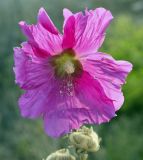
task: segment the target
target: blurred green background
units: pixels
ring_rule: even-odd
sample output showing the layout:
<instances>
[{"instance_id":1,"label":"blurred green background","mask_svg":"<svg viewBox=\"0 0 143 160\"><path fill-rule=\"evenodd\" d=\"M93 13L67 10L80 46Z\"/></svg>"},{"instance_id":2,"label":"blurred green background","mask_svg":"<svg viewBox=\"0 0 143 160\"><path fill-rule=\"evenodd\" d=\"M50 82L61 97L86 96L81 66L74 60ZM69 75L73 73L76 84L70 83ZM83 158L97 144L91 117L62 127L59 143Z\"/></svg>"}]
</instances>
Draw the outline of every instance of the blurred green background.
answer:
<instances>
[{"instance_id":1,"label":"blurred green background","mask_svg":"<svg viewBox=\"0 0 143 160\"><path fill-rule=\"evenodd\" d=\"M42 121L40 120L33 121L31 120L23 119L20 115L17 103L18 98L21 93L20 89L14 84L14 76L12 68L13 66L13 46L19 46L21 42L25 40L18 26L18 22L21 20L25 20L30 23L36 23L36 17L38 10L41 6L45 7L54 22L61 31L62 29L63 18L62 13L62 9L66 7L74 11L84 10L85 7L92 8L100 7L101 6L111 10L115 18L107 32L107 37L103 47L99 50L112 54L117 59L124 59L133 63L134 69L127 79L127 83L124 87L125 103L119 112L117 117L109 123L94 127L102 138L101 148L100 151L94 154L90 155L90 160L143 160L143 0L0 0L0 160L42 160L42 158L46 158L49 153L67 145L64 141L64 139L58 140L51 139L47 137L43 130Z\"/></svg>"}]
</instances>

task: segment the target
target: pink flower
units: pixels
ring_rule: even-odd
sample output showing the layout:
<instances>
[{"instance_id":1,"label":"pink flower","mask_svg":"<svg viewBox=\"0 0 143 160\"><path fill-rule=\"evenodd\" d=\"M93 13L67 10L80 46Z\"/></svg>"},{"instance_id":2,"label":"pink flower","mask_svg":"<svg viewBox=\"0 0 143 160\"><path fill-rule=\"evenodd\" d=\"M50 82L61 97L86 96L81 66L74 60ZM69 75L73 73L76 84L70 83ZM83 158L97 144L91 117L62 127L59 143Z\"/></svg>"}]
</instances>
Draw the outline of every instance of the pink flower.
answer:
<instances>
[{"instance_id":1,"label":"pink flower","mask_svg":"<svg viewBox=\"0 0 143 160\"><path fill-rule=\"evenodd\" d=\"M115 112L123 105L124 97L121 88L128 74L132 70L132 65L126 61L117 61L107 54L99 52L98 51L104 41L106 29L113 18L111 12L103 8L98 8L95 10L85 11L84 15L82 12L74 14L67 9L64 9L64 17L63 36L57 29L44 9L40 8L38 15L38 21L36 25L29 25L22 21L19 23L22 31L27 38L27 42L22 43L21 48L15 48L14 53L15 65L14 69L16 77L16 83L19 84L20 88L26 91L19 100L19 104L22 116L34 119L34 118L43 117L45 130L47 134L53 137L58 137L70 132L73 129L77 129L83 124L100 124L104 122L107 122L112 118L116 116Z\"/></svg>"}]
</instances>

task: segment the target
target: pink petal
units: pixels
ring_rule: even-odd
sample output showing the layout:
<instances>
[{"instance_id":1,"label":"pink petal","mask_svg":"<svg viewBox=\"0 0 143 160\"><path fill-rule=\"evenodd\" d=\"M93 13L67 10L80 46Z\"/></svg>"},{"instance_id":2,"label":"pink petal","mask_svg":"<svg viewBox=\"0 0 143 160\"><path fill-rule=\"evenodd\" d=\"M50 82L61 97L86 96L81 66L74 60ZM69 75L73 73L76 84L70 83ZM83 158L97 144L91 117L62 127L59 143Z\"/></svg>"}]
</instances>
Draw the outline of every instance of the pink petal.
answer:
<instances>
[{"instance_id":1,"label":"pink petal","mask_svg":"<svg viewBox=\"0 0 143 160\"><path fill-rule=\"evenodd\" d=\"M19 102L20 111L22 116L28 118L34 119L39 117L43 117L42 116L45 111L46 107L45 107L47 99L47 97L43 91L44 90L35 89L34 90L30 90L28 91L20 97Z\"/></svg>"},{"instance_id":2,"label":"pink petal","mask_svg":"<svg viewBox=\"0 0 143 160\"><path fill-rule=\"evenodd\" d=\"M90 120L90 116L87 109L83 108L79 109L80 108L73 108L76 107L71 105L71 109L67 109L62 111L56 111L52 114L48 114L44 116L44 127L47 134L48 135L56 138L64 135L71 132L73 128L74 129L79 129L85 122L85 124L92 120ZM73 100L73 105L74 103L74 98Z\"/></svg>"},{"instance_id":3,"label":"pink petal","mask_svg":"<svg viewBox=\"0 0 143 160\"><path fill-rule=\"evenodd\" d=\"M73 22L73 29L72 27L73 31L75 27L75 32L71 32L75 34L71 36L73 36L74 36L73 41L75 41L73 48L79 56L82 56L86 54L92 53L98 50L101 46L103 42L104 41L106 28L107 28L110 22L113 18L110 12L110 11L107 10L103 8L97 8L96 10L92 11L86 11L84 16L81 12L73 15L75 18L75 26ZM66 26L66 33L69 33L70 37L71 35L70 34L71 27L67 27L65 24L64 27ZM65 19L66 23L68 22L68 17L70 18L68 11L64 11L67 15ZM68 29L69 31L69 32L67 31ZM65 35L65 32L64 33Z\"/></svg>"},{"instance_id":4,"label":"pink petal","mask_svg":"<svg viewBox=\"0 0 143 160\"><path fill-rule=\"evenodd\" d=\"M27 42L24 42L20 45L22 46L22 50L26 53L31 57L44 58L49 58L47 57L51 56L48 52L42 49L41 49L36 45L31 44Z\"/></svg>"},{"instance_id":5,"label":"pink petal","mask_svg":"<svg viewBox=\"0 0 143 160\"><path fill-rule=\"evenodd\" d=\"M22 50L26 53L30 55L34 55L34 52L31 45L27 42L24 42L20 45L22 46Z\"/></svg>"},{"instance_id":6,"label":"pink petal","mask_svg":"<svg viewBox=\"0 0 143 160\"><path fill-rule=\"evenodd\" d=\"M29 24L29 26L25 23L27 22L21 21L20 20L19 25L24 35L26 35L30 41L33 41L34 39L32 32L32 25L30 26Z\"/></svg>"},{"instance_id":7,"label":"pink petal","mask_svg":"<svg viewBox=\"0 0 143 160\"><path fill-rule=\"evenodd\" d=\"M90 122L87 123L98 124L105 122L107 122L112 119L115 115L116 117L115 110L113 103L111 99L107 97L102 87L98 81L96 80L86 72L84 72L81 78L75 80L76 85L75 89L76 95L82 104L83 104L88 107L88 110L90 118Z\"/></svg>"},{"instance_id":8,"label":"pink petal","mask_svg":"<svg viewBox=\"0 0 143 160\"><path fill-rule=\"evenodd\" d=\"M69 118L68 118L64 116L60 112L58 113L59 112L55 113L50 116L45 116L44 119L44 125L45 131L47 134L48 135L52 137L57 138L65 134L70 132L70 127L71 129L70 122Z\"/></svg>"},{"instance_id":9,"label":"pink petal","mask_svg":"<svg viewBox=\"0 0 143 160\"><path fill-rule=\"evenodd\" d=\"M73 129L77 129L84 123L89 123L93 122L89 114L89 107L81 103L74 93L74 90L73 92L73 96L69 95L69 87L67 87L67 83L66 80L61 80L59 81L54 81L52 85L49 85L53 87L51 90L49 95L48 96L47 111L44 115L44 126L46 133L52 137L58 137L70 132ZM62 94L61 92L61 86L63 86Z\"/></svg>"},{"instance_id":10,"label":"pink petal","mask_svg":"<svg viewBox=\"0 0 143 160\"><path fill-rule=\"evenodd\" d=\"M68 17L68 15L65 19L63 27L64 29L63 33L64 32L63 44L62 42L63 46L63 48L69 49L68 48L68 47L70 48L74 48L74 47L76 44L78 40L78 38L80 38L86 26L86 21L87 17L84 17L82 13L83 12L80 12L72 16ZM69 47L67 44L66 40L68 40L69 44ZM70 44L71 42L71 46Z\"/></svg>"},{"instance_id":11,"label":"pink petal","mask_svg":"<svg viewBox=\"0 0 143 160\"><path fill-rule=\"evenodd\" d=\"M63 45L63 49L68 49L73 47L75 43L75 36L74 38L75 30L75 20L74 16L71 16L67 21L64 28L64 33L63 42L62 47Z\"/></svg>"},{"instance_id":12,"label":"pink petal","mask_svg":"<svg viewBox=\"0 0 143 160\"><path fill-rule=\"evenodd\" d=\"M46 83L43 84L38 87L30 87L30 83L29 81L29 86L27 91L20 97L19 101L19 105L21 113L22 116L25 117L33 119L35 118L42 117L51 110L53 106L49 106L48 103L48 97L50 96L51 92L53 89L55 81L54 80L54 76L48 76L47 74L47 79ZM36 79L38 84L38 81L42 81L42 77L41 76L41 80ZM33 84L31 80L31 85Z\"/></svg>"},{"instance_id":13,"label":"pink petal","mask_svg":"<svg viewBox=\"0 0 143 160\"><path fill-rule=\"evenodd\" d=\"M41 86L45 84L49 81L51 74L53 73L50 66L49 67L48 62L47 60L45 64L45 61L35 61L33 62L31 57L27 54L21 49L19 48L15 48L14 51L14 58L15 64L14 69L16 77L16 83L18 83L22 89L34 89Z\"/></svg>"},{"instance_id":14,"label":"pink petal","mask_svg":"<svg viewBox=\"0 0 143 160\"><path fill-rule=\"evenodd\" d=\"M47 17L44 22L43 17L47 16L43 9L42 9L39 11L38 22L36 25L30 25L26 24L26 22L21 21L19 24L23 33L27 36L29 42L33 47L39 49L37 50L42 50L42 52L47 52L49 54L53 55L58 54L62 52L62 35L58 33L57 35L55 32L54 27L52 23L53 22L48 22L50 21ZM53 33L54 31L54 35Z\"/></svg>"},{"instance_id":15,"label":"pink petal","mask_svg":"<svg viewBox=\"0 0 143 160\"><path fill-rule=\"evenodd\" d=\"M46 29L53 34L59 34L59 32L57 28L55 26L50 18L46 12L44 8L40 8L38 15L38 22Z\"/></svg>"},{"instance_id":16,"label":"pink petal","mask_svg":"<svg viewBox=\"0 0 143 160\"><path fill-rule=\"evenodd\" d=\"M97 54L92 54L87 56L84 60L83 62L83 66L84 70L85 70L91 74L94 78L98 80L103 88L107 96L111 99L112 99L115 107L116 111L119 110L122 105L124 101L124 97L122 92L121 89L122 86L125 82L125 80L128 74L132 69L132 64L126 61L117 61L110 56L106 54L102 53L95 53Z\"/></svg>"},{"instance_id":17,"label":"pink petal","mask_svg":"<svg viewBox=\"0 0 143 160\"><path fill-rule=\"evenodd\" d=\"M64 22L63 26L66 26L65 25L69 17L73 15L73 14L69 9L65 8L63 10ZM65 27L63 27L63 28L64 28Z\"/></svg>"},{"instance_id":18,"label":"pink petal","mask_svg":"<svg viewBox=\"0 0 143 160\"><path fill-rule=\"evenodd\" d=\"M22 66L25 66L26 62L28 59L28 58L23 52L20 48L16 47L18 48L14 48L14 59L15 65L13 69L14 69L16 82L17 83L21 86L24 82L25 78L24 75L25 77L26 71L25 73L25 68Z\"/></svg>"},{"instance_id":19,"label":"pink petal","mask_svg":"<svg viewBox=\"0 0 143 160\"><path fill-rule=\"evenodd\" d=\"M65 20L69 18L69 17L73 15L73 14L69 9L65 8L64 7L63 14Z\"/></svg>"},{"instance_id":20,"label":"pink petal","mask_svg":"<svg viewBox=\"0 0 143 160\"><path fill-rule=\"evenodd\" d=\"M64 82L61 80L57 81L54 81L52 85L51 83L52 89L48 97L48 101L47 105L48 107L47 111L44 115L44 124L45 132L49 135L53 137L57 137L61 136L66 133L69 133L72 129L79 128L82 121L79 121L79 119L81 119L79 114L76 112L71 111L75 109L75 111L76 111L82 107L79 102L77 98L73 96L69 96L68 93L68 89L66 89L66 84L64 85ZM65 93L63 90L62 92L64 93L62 96L61 91L61 85L62 87L63 85L66 90ZM83 113L81 112L80 112L81 114ZM64 126L63 124L64 122Z\"/></svg>"}]
</instances>

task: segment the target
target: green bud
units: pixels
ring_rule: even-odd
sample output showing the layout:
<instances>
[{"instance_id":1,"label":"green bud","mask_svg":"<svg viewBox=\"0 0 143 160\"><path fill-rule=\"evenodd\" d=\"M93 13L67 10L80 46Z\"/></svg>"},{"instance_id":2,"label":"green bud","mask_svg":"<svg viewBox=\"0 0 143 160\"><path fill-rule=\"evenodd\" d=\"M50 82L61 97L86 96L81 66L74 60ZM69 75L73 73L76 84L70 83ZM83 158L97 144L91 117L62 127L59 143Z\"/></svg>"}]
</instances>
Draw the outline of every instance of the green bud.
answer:
<instances>
[{"instance_id":1,"label":"green bud","mask_svg":"<svg viewBox=\"0 0 143 160\"><path fill-rule=\"evenodd\" d=\"M70 154L68 149L61 149L49 155L46 160L76 160L75 157Z\"/></svg>"},{"instance_id":2,"label":"green bud","mask_svg":"<svg viewBox=\"0 0 143 160\"><path fill-rule=\"evenodd\" d=\"M85 127L83 127L75 132L71 133L69 137L70 144L77 149L78 152L86 151L89 152L95 152L99 150L100 146L101 137L100 139L97 134L97 133L93 131L93 128L90 128L90 129L84 126Z\"/></svg>"}]
</instances>

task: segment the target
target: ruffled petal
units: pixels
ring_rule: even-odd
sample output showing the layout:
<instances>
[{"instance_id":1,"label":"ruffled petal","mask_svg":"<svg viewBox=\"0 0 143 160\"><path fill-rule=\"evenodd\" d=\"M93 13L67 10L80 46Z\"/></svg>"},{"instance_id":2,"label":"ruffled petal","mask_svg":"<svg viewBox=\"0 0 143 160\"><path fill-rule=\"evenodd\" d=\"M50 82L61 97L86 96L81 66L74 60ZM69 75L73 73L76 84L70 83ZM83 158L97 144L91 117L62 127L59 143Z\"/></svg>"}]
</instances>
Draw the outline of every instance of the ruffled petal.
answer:
<instances>
[{"instance_id":1,"label":"ruffled petal","mask_svg":"<svg viewBox=\"0 0 143 160\"><path fill-rule=\"evenodd\" d=\"M81 103L88 107L88 111L90 119L89 123L88 121L87 123L94 124L101 124L101 123L110 121L111 119L112 118L116 116L114 107L113 102L110 98L107 97L100 83L90 75L86 72L84 72L81 78L76 79L75 84L76 84L75 91L76 96L80 101Z\"/></svg>"},{"instance_id":2,"label":"ruffled petal","mask_svg":"<svg viewBox=\"0 0 143 160\"><path fill-rule=\"evenodd\" d=\"M58 54L62 52L62 35L60 33L56 33L58 32L52 22L49 18L45 11L42 9L40 9L38 17L38 23L35 25L29 25L25 23L27 22L21 21L19 24L22 31L24 35L26 35L28 39L28 42L32 45L30 46L34 46L34 48L41 50L44 52L46 52L52 55Z\"/></svg>"},{"instance_id":3,"label":"ruffled petal","mask_svg":"<svg viewBox=\"0 0 143 160\"><path fill-rule=\"evenodd\" d=\"M47 96L44 91L45 90L39 89L35 89L33 90L29 90L20 97L19 101L19 105L20 111L22 116L26 118L30 118L33 119L38 118L43 116L44 112L46 112L46 108ZM45 92L48 93L48 90Z\"/></svg>"},{"instance_id":4,"label":"ruffled petal","mask_svg":"<svg viewBox=\"0 0 143 160\"><path fill-rule=\"evenodd\" d=\"M125 81L128 74L132 69L132 64L126 61L117 61L110 56L110 55L102 53L97 53L89 55L83 60L85 61L82 61L84 70L85 70L91 74L101 85L103 87L104 91L109 98L112 99L115 107L116 111L119 110L122 105L124 101L124 97L122 92L121 89L122 85L127 81Z\"/></svg>"},{"instance_id":5,"label":"ruffled petal","mask_svg":"<svg viewBox=\"0 0 143 160\"><path fill-rule=\"evenodd\" d=\"M64 8L63 11L64 21L64 25L65 25L68 18L74 14L69 10L70 9Z\"/></svg>"},{"instance_id":6,"label":"ruffled petal","mask_svg":"<svg viewBox=\"0 0 143 160\"><path fill-rule=\"evenodd\" d=\"M71 13L66 16L65 17L63 28L64 36L62 44L63 48L66 46L66 39L68 39L68 36L71 37L72 37L72 39L70 38L71 40L71 45L68 47L67 45L66 49L69 49L72 48L74 49L75 46L77 46L77 44L83 33L85 29L87 21L87 16L83 16L83 14L84 13L80 12L79 13L71 15L73 13ZM66 11L67 13L67 10Z\"/></svg>"},{"instance_id":7,"label":"ruffled petal","mask_svg":"<svg viewBox=\"0 0 143 160\"><path fill-rule=\"evenodd\" d=\"M66 83L66 81L60 80L59 81L55 80L52 86L52 89L48 97L48 105L47 103L48 108L46 113L44 115L44 125L45 131L49 136L54 137L58 137L70 132L73 128L78 128L80 124L78 116L80 115L74 114L77 112L73 112L71 111L75 109L74 108L78 110L81 106L77 98L69 95L68 90Z\"/></svg>"},{"instance_id":8,"label":"ruffled petal","mask_svg":"<svg viewBox=\"0 0 143 160\"><path fill-rule=\"evenodd\" d=\"M15 73L15 82L19 84L21 87L24 82L26 73L25 70L25 69L24 67L28 59L28 58L23 52L21 49L22 48L17 48L19 47L15 48L14 49L14 57L15 67L14 65L13 69Z\"/></svg>"},{"instance_id":9,"label":"ruffled petal","mask_svg":"<svg viewBox=\"0 0 143 160\"><path fill-rule=\"evenodd\" d=\"M73 25L72 29L75 30L72 34L74 33L74 38L73 38L75 42L73 46L72 46L73 48L79 56L82 56L86 54L96 52L101 46L104 40L105 36L105 32L109 24L113 18L112 14L107 10L103 8L98 8L95 10L85 11L85 15L84 15L80 12L72 15L70 14L73 14L66 10L64 11L65 19L65 23L64 27L66 26L66 34L68 29L70 32L71 28L70 26L68 27L67 28L66 23L68 23L68 18L69 20L71 16L74 16L75 18L75 23L73 23ZM69 35L71 34L69 32ZM65 35L65 32L64 33Z\"/></svg>"},{"instance_id":10,"label":"ruffled petal","mask_svg":"<svg viewBox=\"0 0 143 160\"><path fill-rule=\"evenodd\" d=\"M27 90L26 91L21 97L20 96L19 103L20 111L22 116L25 117L33 119L37 118L42 117L47 113L50 112L51 109L55 107L51 106L49 106L48 104L49 97L51 94L53 90L54 86L55 80L54 76L47 76L47 80L45 84L44 85L40 85L40 87L31 88ZM37 81L41 81L39 80L37 79Z\"/></svg>"},{"instance_id":11,"label":"ruffled petal","mask_svg":"<svg viewBox=\"0 0 143 160\"><path fill-rule=\"evenodd\" d=\"M49 136L54 137L56 138L64 135L71 132L73 128L74 129L79 129L84 123L88 123L90 120L90 116L88 110L89 109L83 108L73 108L76 106L70 105L70 107L71 109L62 110L58 110L51 114L46 114L44 117L44 125L45 131ZM74 98L73 100L73 104L77 104L74 102ZM65 104L62 105L66 105L66 102ZM67 107L69 107L68 105Z\"/></svg>"},{"instance_id":12,"label":"ruffled petal","mask_svg":"<svg viewBox=\"0 0 143 160\"><path fill-rule=\"evenodd\" d=\"M63 43L62 42L63 49L68 49L73 47L75 43L75 35L74 37L75 33L75 20L74 16L72 16L69 18L68 19L66 23L64 28L64 32Z\"/></svg>"},{"instance_id":13,"label":"ruffled petal","mask_svg":"<svg viewBox=\"0 0 143 160\"><path fill-rule=\"evenodd\" d=\"M41 60L39 59L44 59L45 57L45 59L51 56L48 52L44 50L39 48L38 45L33 45L32 43L24 42L20 45L22 46L22 50L30 57L33 59L35 58Z\"/></svg>"},{"instance_id":14,"label":"ruffled petal","mask_svg":"<svg viewBox=\"0 0 143 160\"><path fill-rule=\"evenodd\" d=\"M40 8L38 15L38 22L46 29L53 34L57 34L55 35L59 34L59 32L57 28L55 26L50 18L46 12L44 8Z\"/></svg>"},{"instance_id":15,"label":"ruffled petal","mask_svg":"<svg viewBox=\"0 0 143 160\"><path fill-rule=\"evenodd\" d=\"M14 51L14 59L15 63L14 70L16 79L16 83L18 83L21 88L26 90L29 89L34 89L42 86L48 82L50 78L53 74L53 70L52 70L50 65L48 63L48 59L47 59L43 61L34 61L33 63L33 59L26 53L20 48L15 48Z\"/></svg>"},{"instance_id":16,"label":"ruffled petal","mask_svg":"<svg viewBox=\"0 0 143 160\"><path fill-rule=\"evenodd\" d=\"M73 129L78 129L83 123L87 123L91 122L91 118L89 114L88 108L89 107L83 104L82 104L76 96L74 90L73 91L73 95L69 94L70 86L66 85L69 83L65 80L63 81L54 81L53 87L48 97L48 101L47 105L48 107L47 111L44 115L44 124L45 132L52 137L58 137L70 132ZM73 89L74 87L74 82L73 84Z\"/></svg>"},{"instance_id":17,"label":"ruffled petal","mask_svg":"<svg viewBox=\"0 0 143 160\"><path fill-rule=\"evenodd\" d=\"M68 93L68 89L65 89L65 85L64 88L63 95L60 91L62 84L58 82L54 82L54 86L51 91L48 97L48 103L47 105L49 109L48 110L44 115L44 124L45 132L49 135L53 137L58 137L63 135L72 131L72 129L78 129L81 125L86 124L92 124L96 123L98 124L109 121L111 118L115 116L115 110L112 101L105 94L100 84L87 73L85 71L81 78L76 78L73 80L74 90L72 95L71 97Z\"/></svg>"}]
</instances>

